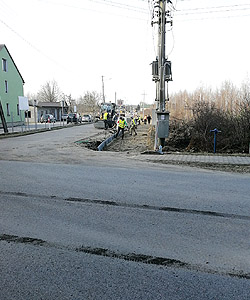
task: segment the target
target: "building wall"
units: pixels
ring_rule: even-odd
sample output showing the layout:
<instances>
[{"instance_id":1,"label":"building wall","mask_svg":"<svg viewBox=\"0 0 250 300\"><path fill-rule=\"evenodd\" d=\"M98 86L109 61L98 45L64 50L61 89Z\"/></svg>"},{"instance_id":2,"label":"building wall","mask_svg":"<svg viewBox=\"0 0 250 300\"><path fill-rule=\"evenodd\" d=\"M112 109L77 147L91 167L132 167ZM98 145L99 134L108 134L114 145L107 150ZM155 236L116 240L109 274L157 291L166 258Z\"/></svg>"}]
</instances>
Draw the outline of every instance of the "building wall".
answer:
<instances>
[{"instance_id":1,"label":"building wall","mask_svg":"<svg viewBox=\"0 0 250 300\"><path fill-rule=\"evenodd\" d=\"M21 124L24 119L24 111L19 114L18 109L18 96L23 96L23 81L14 63L5 47L4 46L0 52L0 100L1 100L4 113L7 124L12 124L16 125ZM3 59L7 60L7 71L3 71ZM5 81L7 82L8 88L7 93L6 90ZM0 122L1 124L1 119Z\"/></svg>"}]
</instances>

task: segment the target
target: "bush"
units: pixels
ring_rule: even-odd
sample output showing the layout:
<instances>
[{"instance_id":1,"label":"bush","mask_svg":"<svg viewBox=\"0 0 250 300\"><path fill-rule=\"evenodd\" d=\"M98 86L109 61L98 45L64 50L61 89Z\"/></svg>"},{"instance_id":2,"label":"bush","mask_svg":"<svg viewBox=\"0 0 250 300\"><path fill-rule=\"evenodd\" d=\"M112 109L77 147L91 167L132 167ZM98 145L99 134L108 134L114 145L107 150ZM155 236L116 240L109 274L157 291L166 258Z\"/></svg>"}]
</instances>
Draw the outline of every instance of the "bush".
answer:
<instances>
[{"instance_id":1,"label":"bush","mask_svg":"<svg viewBox=\"0 0 250 300\"><path fill-rule=\"evenodd\" d=\"M184 151L188 146L190 142L191 136L191 128L189 124L181 120L171 120L170 123L169 133L169 137L166 144L167 144L164 149L167 150L173 150Z\"/></svg>"},{"instance_id":2,"label":"bush","mask_svg":"<svg viewBox=\"0 0 250 300\"><path fill-rule=\"evenodd\" d=\"M213 152L214 146L214 133L210 131L216 128L220 131L217 135L216 151L220 153L244 153L248 152L250 139L250 110L248 104L242 105L241 108L237 114L230 113L217 108L213 104L204 101L195 103L192 108L193 116L192 120L185 123L184 121L172 120L170 123L170 132L166 149L169 150L170 148L181 151L185 150L195 152Z\"/></svg>"}]
</instances>

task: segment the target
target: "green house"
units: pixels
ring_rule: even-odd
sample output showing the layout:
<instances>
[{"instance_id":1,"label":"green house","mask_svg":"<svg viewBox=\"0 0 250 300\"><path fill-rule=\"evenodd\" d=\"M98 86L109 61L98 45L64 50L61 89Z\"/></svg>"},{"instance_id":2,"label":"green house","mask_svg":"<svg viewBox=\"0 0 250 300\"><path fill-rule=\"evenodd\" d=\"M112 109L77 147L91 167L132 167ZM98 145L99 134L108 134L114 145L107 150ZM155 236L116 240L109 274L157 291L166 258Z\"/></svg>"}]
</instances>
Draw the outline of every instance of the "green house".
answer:
<instances>
[{"instance_id":1,"label":"green house","mask_svg":"<svg viewBox=\"0 0 250 300\"><path fill-rule=\"evenodd\" d=\"M7 48L5 44L0 44L0 99L2 106L3 112L7 125L10 126L12 125L15 126L23 124L24 120L24 112L19 110L19 100L18 96L23 96L23 89L24 81L16 65ZM2 127L2 121L0 117L0 127Z\"/></svg>"}]
</instances>

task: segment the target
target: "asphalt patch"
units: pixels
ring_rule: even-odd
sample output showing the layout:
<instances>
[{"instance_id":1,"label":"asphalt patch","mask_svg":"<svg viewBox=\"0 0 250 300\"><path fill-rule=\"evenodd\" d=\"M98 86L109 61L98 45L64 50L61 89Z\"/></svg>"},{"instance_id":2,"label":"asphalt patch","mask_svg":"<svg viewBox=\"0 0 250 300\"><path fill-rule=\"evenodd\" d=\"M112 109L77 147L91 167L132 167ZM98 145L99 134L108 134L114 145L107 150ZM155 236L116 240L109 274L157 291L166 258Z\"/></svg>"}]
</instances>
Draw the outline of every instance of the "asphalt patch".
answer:
<instances>
[{"instance_id":1,"label":"asphalt patch","mask_svg":"<svg viewBox=\"0 0 250 300\"><path fill-rule=\"evenodd\" d=\"M83 253L116 259L119 259L134 262L148 264L158 266L167 267L180 268L212 274L216 274L220 275L233 277L243 279L250 279L250 273L243 273L242 271L234 272L218 272L220 271L205 268L198 265L192 265L188 263L175 259L148 255L136 253L123 253L117 252L104 248L99 248L82 246L77 248L73 248L69 246L60 246L40 239L29 237L21 237L14 235L4 234L0 234L0 241L11 243L24 244L32 245L38 247L47 247L59 249L81 253Z\"/></svg>"},{"instance_id":2,"label":"asphalt patch","mask_svg":"<svg viewBox=\"0 0 250 300\"><path fill-rule=\"evenodd\" d=\"M178 260L161 257L158 257L147 255L132 253L124 254L117 252L111 251L107 249L101 248L94 248L86 247L82 246L82 247L76 249L77 252L82 252L95 255L108 257L137 262L156 265L165 266L185 267L189 267L189 264Z\"/></svg>"},{"instance_id":3,"label":"asphalt patch","mask_svg":"<svg viewBox=\"0 0 250 300\"><path fill-rule=\"evenodd\" d=\"M28 237L20 237L13 235L4 234L0 235L0 241L5 241L11 243L9 242L25 244L39 245L39 246L43 245L43 246L47 244L47 242L40 239Z\"/></svg>"},{"instance_id":4,"label":"asphalt patch","mask_svg":"<svg viewBox=\"0 0 250 300\"><path fill-rule=\"evenodd\" d=\"M72 197L64 198L58 197L54 195L49 196L41 195L37 195L24 193L14 192L4 192L0 191L0 194L5 195L9 195L23 197L29 197L46 199L46 198L71 202L76 202L92 204L97 205L106 205L120 207L136 209L142 209L160 211L170 212L177 213L191 214L209 216L213 217L228 218L243 220L250 221L250 216L246 215L240 215L236 214L224 213L213 211L200 210L180 208L176 207L158 206L143 204L130 203L122 202L118 202L110 200L90 199L82 198L78 198Z\"/></svg>"}]
</instances>

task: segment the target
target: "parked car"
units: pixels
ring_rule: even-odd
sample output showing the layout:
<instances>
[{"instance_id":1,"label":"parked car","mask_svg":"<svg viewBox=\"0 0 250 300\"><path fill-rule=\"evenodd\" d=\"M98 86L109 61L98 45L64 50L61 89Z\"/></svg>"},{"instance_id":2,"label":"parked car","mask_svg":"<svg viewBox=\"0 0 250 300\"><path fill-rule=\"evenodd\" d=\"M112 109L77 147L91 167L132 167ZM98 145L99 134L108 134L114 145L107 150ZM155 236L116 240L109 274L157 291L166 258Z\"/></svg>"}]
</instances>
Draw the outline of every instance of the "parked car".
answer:
<instances>
[{"instance_id":1,"label":"parked car","mask_svg":"<svg viewBox=\"0 0 250 300\"><path fill-rule=\"evenodd\" d=\"M82 118L82 122L92 122L92 119L90 115L83 115Z\"/></svg>"},{"instance_id":2,"label":"parked car","mask_svg":"<svg viewBox=\"0 0 250 300\"><path fill-rule=\"evenodd\" d=\"M55 123L56 121L55 117L53 115L49 114L46 114L40 117L42 118L40 119L41 123L45 122L48 123L46 122L51 123Z\"/></svg>"},{"instance_id":3,"label":"parked car","mask_svg":"<svg viewBox=\"0 0 250 300\"><path fill-rule=\"evenodd\" d=\"M80 115L77 113L69 113L67 119L67 124L70 123L81 123L81 119L82 120Z\"/></svg>"},{"instance_id":4,"label":"parked car","mask_svg":"<svg viewBox=\"0 0 250 300\"><path fill-rule=\"evenodd\" d=\"M67 121L68 114L63 114L61 117L61 121Z\"/></svg>"}]
</instances>

